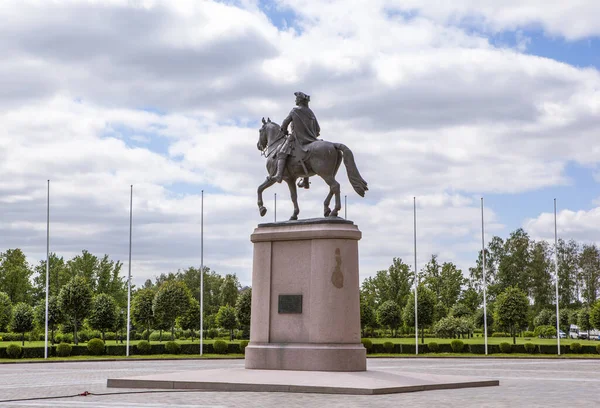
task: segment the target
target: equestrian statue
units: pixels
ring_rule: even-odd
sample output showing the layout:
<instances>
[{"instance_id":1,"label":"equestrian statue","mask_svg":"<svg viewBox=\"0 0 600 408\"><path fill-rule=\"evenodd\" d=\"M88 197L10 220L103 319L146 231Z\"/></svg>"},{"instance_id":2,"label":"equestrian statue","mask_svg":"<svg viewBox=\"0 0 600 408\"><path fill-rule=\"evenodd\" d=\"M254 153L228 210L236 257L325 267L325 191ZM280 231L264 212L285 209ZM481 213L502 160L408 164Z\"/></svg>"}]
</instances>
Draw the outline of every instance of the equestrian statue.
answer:
<instances>
[{"instance_id":1,"label":"equestrian statue","mask_svg":"<svg viewBox=\"0 0 600 408\"><path fill-rule=\"evenodd\" d=\"M342 143L334 143L319 139L320 133L320 127L315 115L309 107L310 96L302 92L295 92L296 100L296 105L284 120L281 126L267 118L262 118L262 126L259 131L259 139L257 147L267 159L266 167L268 174L267 179L258 188L258 204L260 215L264 216L268 211L263 204L262 194L264 190L276 183L284 181L288 184L292 201L294 206L294 211L289 220L297 220L299 212L297 197L296 179L301 178L297 186L308 189L310 185L309 178L315 175L319 176L329 185L330 190L324 202L324 217L337 217L341 208L340 185L335 178L340 165L343 159L349 180L356 193L362 197L368 189L367 183L361 176L355 163L352 151ZM335 206L332 211L329 206L333 196L335 196ZM293 131L288 132L290 124Z\"/></svg>"}]
</instances>

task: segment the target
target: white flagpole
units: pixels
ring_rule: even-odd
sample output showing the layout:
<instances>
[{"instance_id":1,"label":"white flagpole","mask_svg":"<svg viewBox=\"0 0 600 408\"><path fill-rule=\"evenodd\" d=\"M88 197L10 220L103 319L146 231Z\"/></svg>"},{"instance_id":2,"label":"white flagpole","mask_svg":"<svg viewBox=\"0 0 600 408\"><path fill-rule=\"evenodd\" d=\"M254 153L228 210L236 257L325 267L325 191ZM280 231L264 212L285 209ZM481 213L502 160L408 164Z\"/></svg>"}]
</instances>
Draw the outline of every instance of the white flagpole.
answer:
<instances>
[{"instance_id":1,"label":"white flagpole","mask_svg":"<svg viewBox=\"0 0 600 408\"><path fill-rule=\"evenodd\" d=\"M203 189L201 192L201 256L200 279L201 284L200 293L200 355L203 356L203 296L204 292L203 287Z\"/></svg>"},{"instance_id":2,"label":"white flagpole","mask_svg":"<svg viewBox=\"0 0 600 408\"><path fill-rule=\"evenodd\" d=\"M50 179L47 182L47 248L46 271L46 288L45 309L45 345L44 358L47 359L48 357L48 333L49 295L49 199L50 183Z\"/></svg>"},{"instance_id":3,"label":"white flagpole","mask_svg":"<svg viewBox=\"0 0 600 408\"><path fill-rule=\"evenodd\" d=\"M415 336L416 354L418 355L419 350L418 339L418 306L417 293L418 285L417 262L417 256L416 233L416 197L413 197L414 211L414 270L415 296L414 294L415 302Z\"/></svg>"},{"instance_id":4,"label":"white flagpole","mask_svg":"<svg viewBox=\"0 0 600 408\"><path fill-rule=\"evenodd\" d=\"M345 195L344 200L345 215L344 218L347 219L347 195Z\"/></svg>"},{"instance_id":5,"label":"white flagpole","mask_svg":"<svg viewBox=\"0 0 600 408\"><path fill-rule=\"evenodd\" d=\"M487 283L486 278L486 258L485 254L484 223L483 198L482 196L481 201L481 209L482 231L482 254L483 260L482 269L483 275L482 273L483 279L483 294L484 316L484 331L485 355L489 354L488 353L488 349L487 326L487 317L486 294Z\"/></svg>"},{"instance_id":6,"label":"white flagpole","mask_svg":"<svg viewBox=\"0 0 600 408\"><path fill-rule=\"evenodd\" d=\"M274 222L277 222L277 195L278 194L274 193Z\"/></svg>"},{"instance_id":7,"label":"white flagpole","mask_svg":"<svg viewBox=\"0 0 600 408\"><path fill-rule=\"evenodd\" d=\"M131 290L131 268L132 236L132 205L133 189L133 185L131 185L130 188L131 189L130 194L130 223L129 246L129 263L128 268L129 266L128 277L128 289L127 312L127 341L126 356L129 356L130 338L130 312Z\"/></svg>"},{"instance_id":8,"label":"white flagpole","mask_svg":"<svg viewBox=\"0 0 600 408\"><path fill-rule=\"evenodd\" d=\"M557 343L558 355L561 355L560 348L560 333L559 320L560 322L559 313L559 302L558 279L558 252L557 229L556 204L556 197L554 200L554 207L555 241L555 249L554 253L555 261L555 274L556 282L555 280L556 296L556 317L557 339Z\"/></svg>"}]
</instances>

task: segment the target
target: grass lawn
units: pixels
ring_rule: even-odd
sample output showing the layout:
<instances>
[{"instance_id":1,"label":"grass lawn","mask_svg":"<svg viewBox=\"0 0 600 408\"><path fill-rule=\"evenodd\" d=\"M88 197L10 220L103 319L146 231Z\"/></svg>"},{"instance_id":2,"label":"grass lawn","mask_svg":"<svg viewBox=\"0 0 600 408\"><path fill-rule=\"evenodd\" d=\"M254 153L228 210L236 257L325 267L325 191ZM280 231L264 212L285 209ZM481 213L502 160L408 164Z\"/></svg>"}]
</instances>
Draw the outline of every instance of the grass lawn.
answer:
<instances>
[{"instance_id":1,"label":"grass lawn","mask_svg":"<svg viewBox=\"0 0 600 408\"><path fill-rule=\"evenodd\" d=\"M557 339L544 339L533 337L516 337L516 344L524 344L529 342L540 345L557 345ZM382 344L386 342L391 342L395 344L415 344L415 337L411 338L370 338L373 344ZM594 346L600 343L599 341L595 340L563 339L560 340L561 345L568 345L574 342L578 342L582 345L590 345ZM503 342L507 342L513 344L513 337L488 337L488 344L499 344ZM439 344L447 344L451 343L453 339L429 338L424 338L425 343L435 342ZM461 339L464 344L484 344L484 337L476 337L469 339ZM419 337L419 344L422 344L423 339Z\"/></svg>"}]
</instances>

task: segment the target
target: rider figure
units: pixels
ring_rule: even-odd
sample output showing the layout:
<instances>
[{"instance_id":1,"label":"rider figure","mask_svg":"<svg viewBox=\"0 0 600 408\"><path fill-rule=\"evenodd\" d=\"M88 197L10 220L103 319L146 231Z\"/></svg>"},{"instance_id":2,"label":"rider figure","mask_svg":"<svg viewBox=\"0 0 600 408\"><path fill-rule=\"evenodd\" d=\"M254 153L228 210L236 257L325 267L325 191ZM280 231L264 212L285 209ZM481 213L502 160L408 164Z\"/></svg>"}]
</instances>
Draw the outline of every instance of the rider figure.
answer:
<instances>
[{"instance_id":1,"label":"rider figure","mask_svg":"<svg viewBox=\"0 0 600 408\"><path fill-rule=\"evenodd\" d=\"M296 105L282 123L281 130L287 136L286 140L277 154L277 174L273 177L279 184L282 180L287 158L291 155L296 139L301 149L306 152L305 146L319 139L316 138L320 135L320 127L315 115L308 105L311 97L301 92L295 92L296 100ZM309 189L309 177L304 177L302 181L297 185ZM288 134L288 126L292 123L292 134Z\"/></svg>"}]
</instances>

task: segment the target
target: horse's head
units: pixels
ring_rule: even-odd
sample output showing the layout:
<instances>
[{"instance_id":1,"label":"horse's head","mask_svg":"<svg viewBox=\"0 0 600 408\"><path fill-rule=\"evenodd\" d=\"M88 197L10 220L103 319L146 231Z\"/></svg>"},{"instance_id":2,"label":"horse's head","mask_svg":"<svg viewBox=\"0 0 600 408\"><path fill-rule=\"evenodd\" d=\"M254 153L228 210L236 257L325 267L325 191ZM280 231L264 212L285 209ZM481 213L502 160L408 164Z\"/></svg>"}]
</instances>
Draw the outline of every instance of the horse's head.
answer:
<instances>
[{"instance_id":1,"label":"horse's head","mask_svg":"<svg viewBox=\"0 0 600 408\"><path fill-rule=\"evenodd\" d=\"M259 140L257 144L258 150L262 151L276 138L280 131L280 127L277 123L273 122L268 117L266 121L263 116L262 121L263 124L259 131Z\"/></svg>"}]
</instances>

